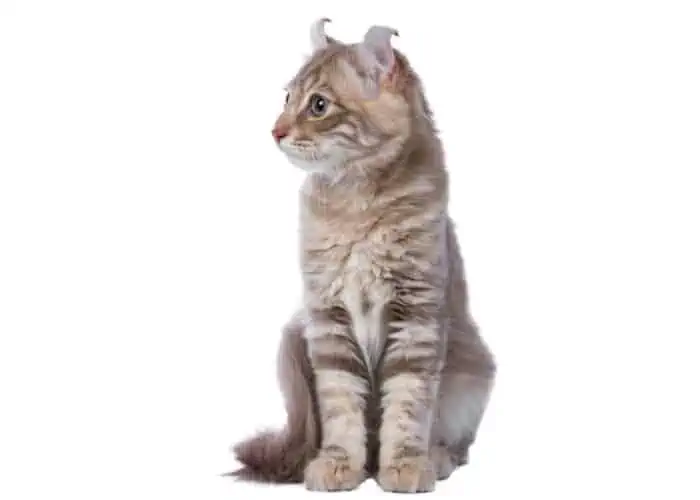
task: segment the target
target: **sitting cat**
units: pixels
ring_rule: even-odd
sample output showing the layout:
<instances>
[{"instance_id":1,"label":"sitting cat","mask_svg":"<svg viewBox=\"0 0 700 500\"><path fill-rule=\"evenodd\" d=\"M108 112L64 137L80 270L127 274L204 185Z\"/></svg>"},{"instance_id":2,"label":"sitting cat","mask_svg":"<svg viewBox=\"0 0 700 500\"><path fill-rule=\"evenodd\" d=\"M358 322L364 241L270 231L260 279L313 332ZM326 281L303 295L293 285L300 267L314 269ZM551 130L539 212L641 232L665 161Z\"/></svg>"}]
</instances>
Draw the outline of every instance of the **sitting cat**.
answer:
<instances>
[{"instance_id":1,"label":"sitting cat","mask_svg":"<svg viewBox=\"0 0 700 500\"><path fill-rule=\"evenodd\" d=\"M288 412L288 426L280 433L266 433L237 445L234 451L245 466L234 474L243 479L279 482L304 482L310 490L347 490L355 488L368 476L374 476L383 490L401 492L431 491L437 479L447 478L456 467L465 463L488 401L495 373L495 363L469 312L464 269L453 224L448 214L448 189L442 149L420 81L405 56L390 45L396 30L375 26L369 29L361 42L347 45L324 34L325 18L312 25L313 54L289 84L286 104L273 129L274 141L291 162L309 173L301 191L301 248L304 291L303 309L286 325L279 353L279 377Z\"/></svg>"}]
</instances>

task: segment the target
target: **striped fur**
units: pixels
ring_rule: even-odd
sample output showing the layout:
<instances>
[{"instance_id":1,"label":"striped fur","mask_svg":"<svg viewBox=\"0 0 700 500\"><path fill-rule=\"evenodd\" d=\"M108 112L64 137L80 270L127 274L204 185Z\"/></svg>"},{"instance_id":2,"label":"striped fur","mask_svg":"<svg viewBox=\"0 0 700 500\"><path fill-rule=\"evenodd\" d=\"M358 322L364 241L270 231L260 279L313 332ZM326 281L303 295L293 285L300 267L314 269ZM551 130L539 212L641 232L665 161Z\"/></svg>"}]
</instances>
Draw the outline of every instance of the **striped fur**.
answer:
<instances>
[{"instance_id":1,"label":"striped fur","mask_svg":"<svg viewBox=\"0 0 700 500\"><path fill-rule=\"evenodd\" d=\"M441 146L421 84L404 55L389 46L388 29L376 29L359 44L345 45L329 37L324 44L316 26L312 32L318 49L289 84L289 99L274 128L279 132L279 146L291 162L309 172L300 195L301 261L304 287L303 334L306 344L305 363L312 369L313 378L306 377L312 396L298 399L303 409L290 408L290 414L314 415L319 436L297 425L298 431L309 445L297 458L270 457L279 470L290 470L279 461L290 460L300 481L299 461L305 462L304 481L308 489L327 491L353 489L371 474L386 491L412 492L433 490L436 480L447 478L456 467L465 463L488 401L496 366L469 312L463 265L453 224L448 214L448 180ZM321 117L309 112L310 98L317 93L328 103ZM238 456L251 472L267 467L244 453Z\"/></svg>"}]
</instances>

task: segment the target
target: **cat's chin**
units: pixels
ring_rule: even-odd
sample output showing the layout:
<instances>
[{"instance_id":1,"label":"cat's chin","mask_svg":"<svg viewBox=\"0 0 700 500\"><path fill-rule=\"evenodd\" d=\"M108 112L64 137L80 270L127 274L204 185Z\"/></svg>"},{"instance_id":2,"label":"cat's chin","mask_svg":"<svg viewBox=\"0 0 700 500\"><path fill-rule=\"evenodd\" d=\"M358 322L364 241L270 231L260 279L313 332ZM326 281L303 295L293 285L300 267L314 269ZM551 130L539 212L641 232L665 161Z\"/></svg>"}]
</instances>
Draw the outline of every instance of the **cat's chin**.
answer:
<instances>
[{"instance_id":1,"label":"cat's chin","mask_svg":"<svg viewBox=\"0 0 700 500\"><path fill-rule=\"evenodd\" d=\"M315 174L331 174L339 168L340 164L338 161L330 156L325 156L315 159L309 159L291 154L286 154L287 158L292 165L308 173Z\"/></svg>"},{"instance_id":2,"label":"cat's chin","mask_svg":"<svg viewBox=\"0 0 700 500\"><path fill-rule=\"evenodd\" d=\"M322 144L312 148L308 147L302 148L298 148L284 140L279 143L279 149L286 157L291 164L307 173L313 174L334 175L341 170L348 160L348 153L343 149L331 144Z\"/></svg>"}]
</instances>

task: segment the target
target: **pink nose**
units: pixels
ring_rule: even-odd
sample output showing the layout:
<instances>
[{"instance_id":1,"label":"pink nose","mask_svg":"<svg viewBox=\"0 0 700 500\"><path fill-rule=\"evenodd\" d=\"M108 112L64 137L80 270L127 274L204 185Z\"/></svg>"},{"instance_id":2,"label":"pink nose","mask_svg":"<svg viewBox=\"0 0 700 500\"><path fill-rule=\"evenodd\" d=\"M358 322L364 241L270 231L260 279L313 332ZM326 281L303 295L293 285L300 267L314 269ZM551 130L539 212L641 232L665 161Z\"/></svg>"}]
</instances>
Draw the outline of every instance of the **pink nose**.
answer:
<instances>
[{"instance_id":1,"label":"pink nose","mask_svg":"<svg viewBox=\"0 0 700 500\"><path fill-rule=\"evenodd\" d=\"M277 141L278 142L288 135L288 127L277 126L272 130L272 134L276 142Z\"/></svg>"}]
</instances>

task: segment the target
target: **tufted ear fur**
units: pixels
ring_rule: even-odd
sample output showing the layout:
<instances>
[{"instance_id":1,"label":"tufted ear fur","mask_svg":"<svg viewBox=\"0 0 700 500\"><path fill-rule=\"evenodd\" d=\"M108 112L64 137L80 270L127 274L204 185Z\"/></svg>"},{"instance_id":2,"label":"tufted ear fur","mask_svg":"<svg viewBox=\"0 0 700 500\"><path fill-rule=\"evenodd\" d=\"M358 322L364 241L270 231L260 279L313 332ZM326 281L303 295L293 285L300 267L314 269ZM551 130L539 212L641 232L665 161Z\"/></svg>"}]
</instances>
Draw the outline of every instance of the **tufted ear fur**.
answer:
<instances>
[{"instance_id":1,"label":"tufted ear fur","mask_svg":"<svg viewBox=\"0 0 700 500\"><path fill-rule=\"evenodd\" d=\"M384 26L372 26L365 35L363 41L356 46L360 62L364 68L368 77L367 86L368 92L374 96L378 95L383 79L391 75L395 62L395 56L391 41L392 36L398 36L398 31L392 28Z\"/></svg>"}]
</instances>

